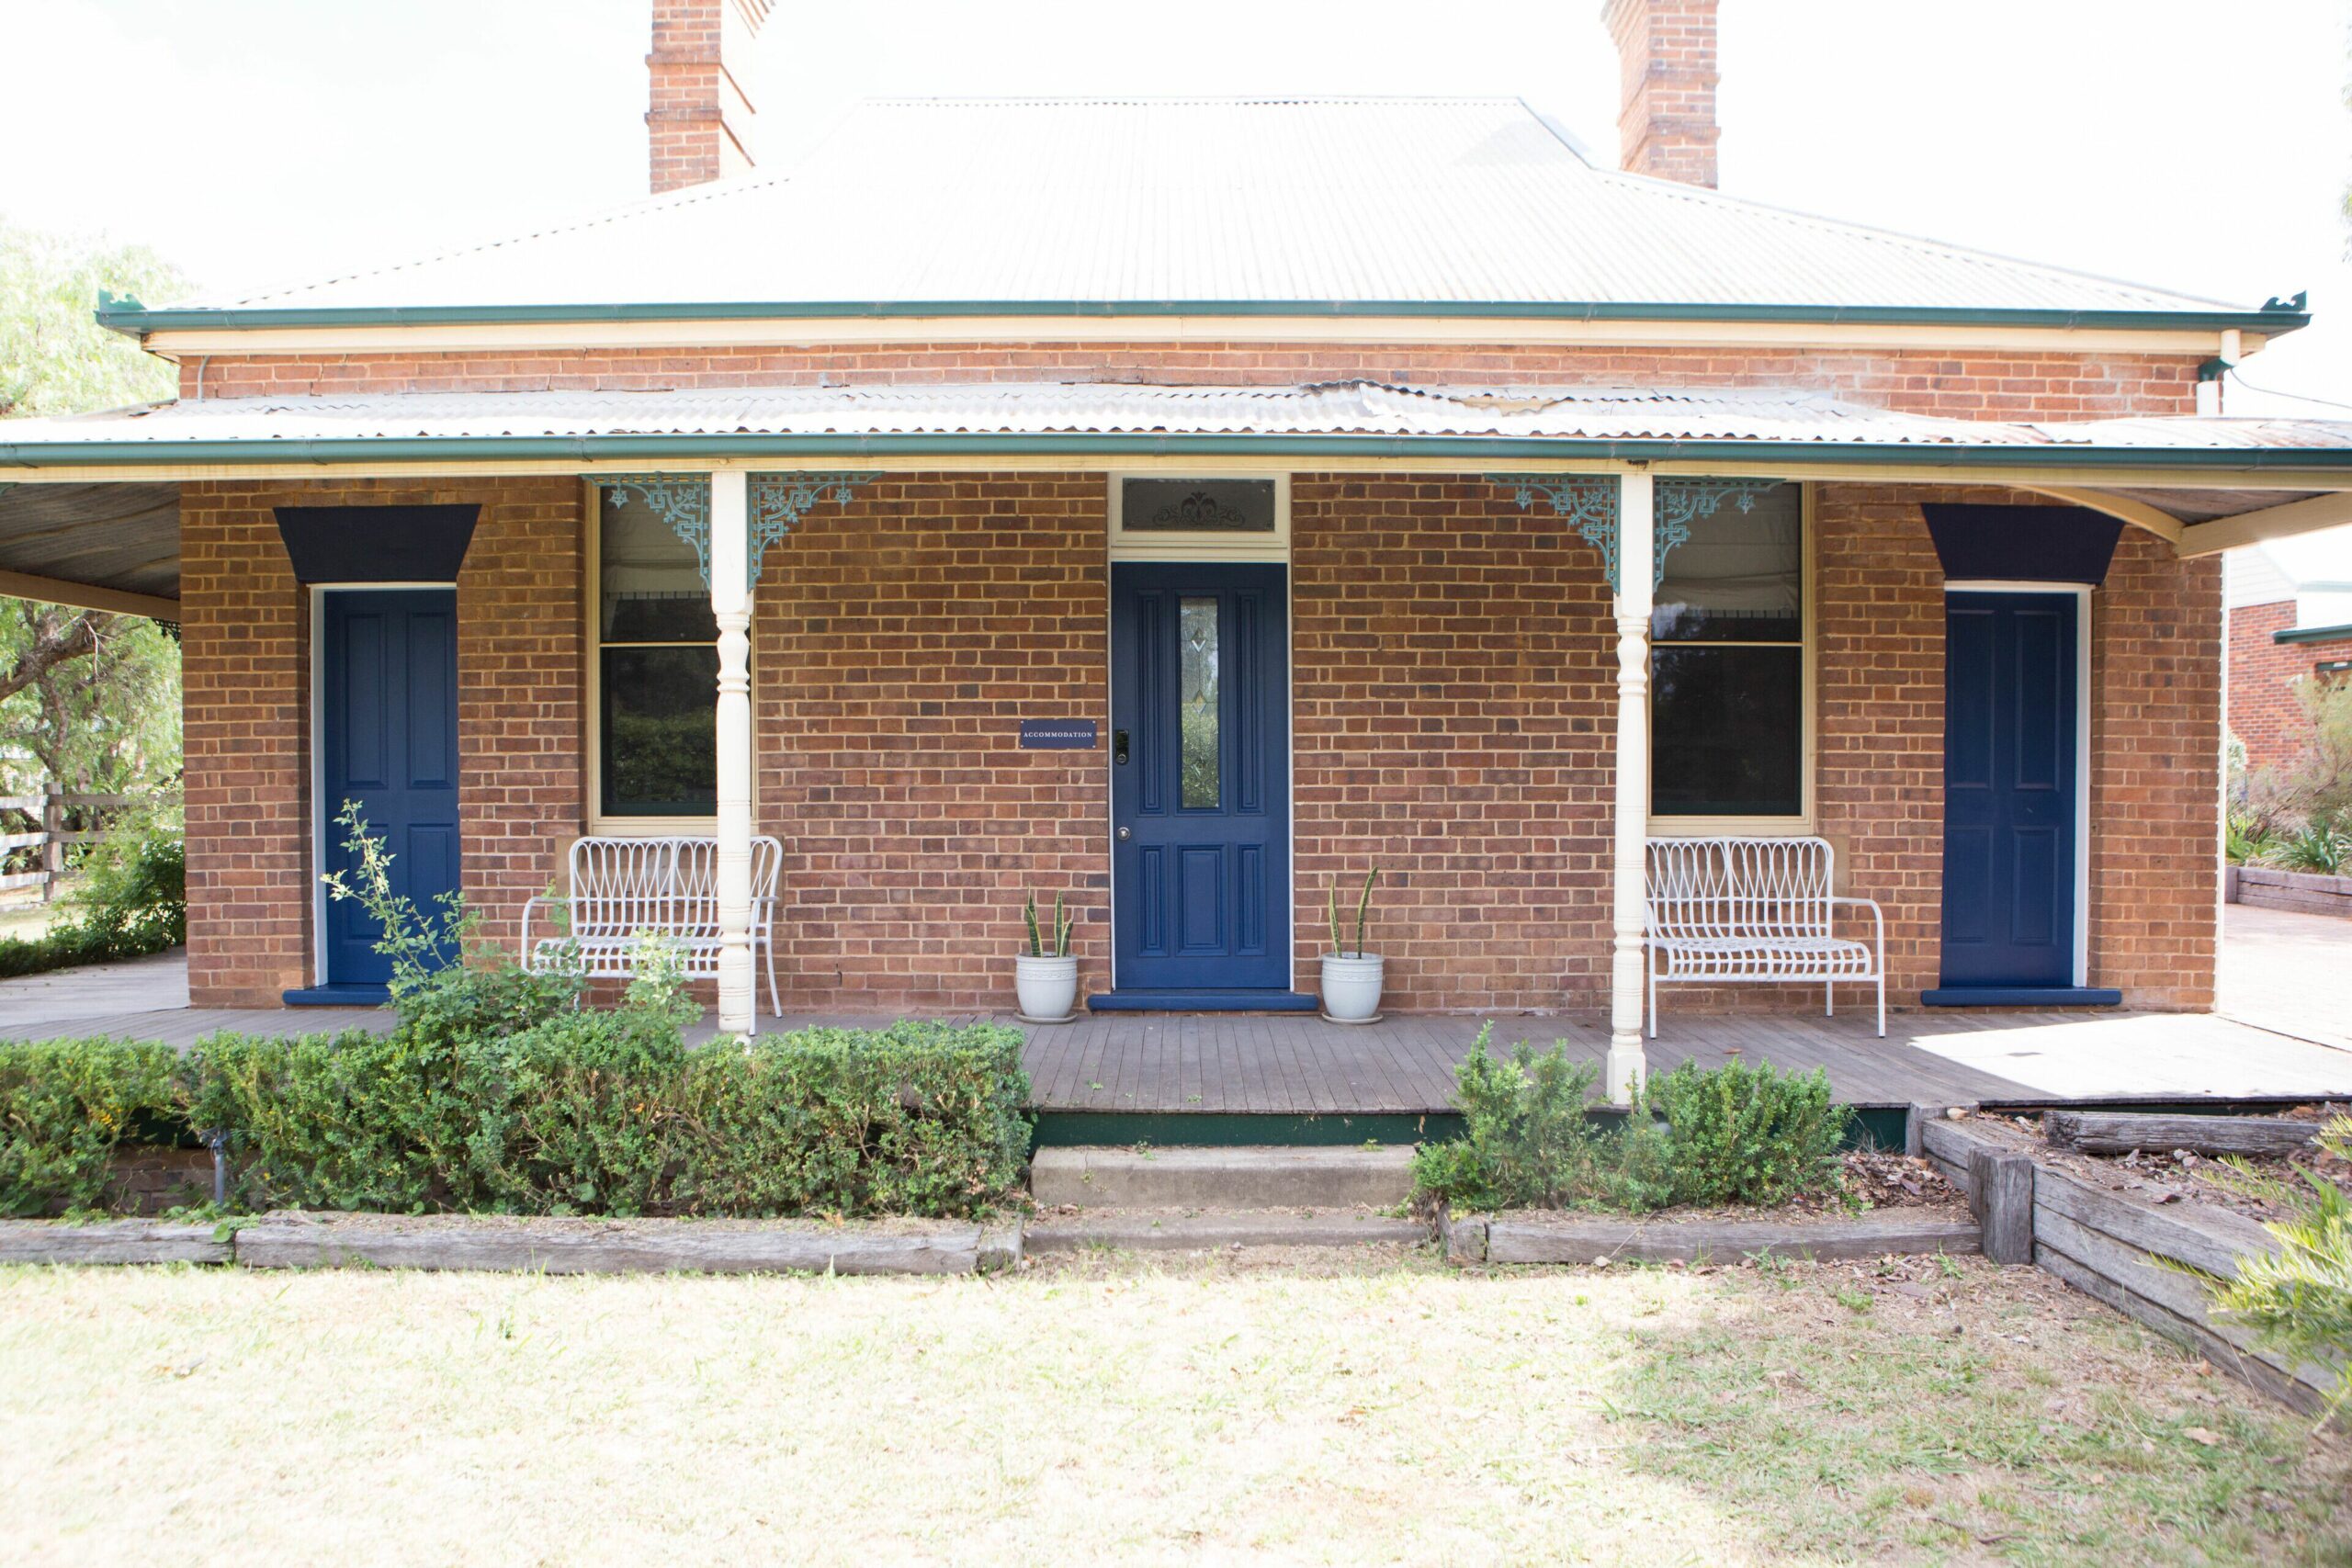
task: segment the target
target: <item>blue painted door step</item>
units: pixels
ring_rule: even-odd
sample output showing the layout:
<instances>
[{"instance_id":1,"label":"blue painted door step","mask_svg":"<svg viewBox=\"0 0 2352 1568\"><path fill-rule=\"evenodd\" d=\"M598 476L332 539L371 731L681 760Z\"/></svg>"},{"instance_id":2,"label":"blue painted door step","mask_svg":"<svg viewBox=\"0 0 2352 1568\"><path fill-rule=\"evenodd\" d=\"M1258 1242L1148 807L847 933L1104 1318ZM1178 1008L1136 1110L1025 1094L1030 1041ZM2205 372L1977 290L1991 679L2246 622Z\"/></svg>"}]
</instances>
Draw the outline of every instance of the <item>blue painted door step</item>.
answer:
<instances>
[{"instance_id":1,"label":"blue painted door step","mask_svg":"<svg viewBox=\"0 0 2352 1568\"><path fill-rule=\"evenodd\" d=\"M1922 992L1921 1004L1931 1007L2000 1007L2039 1009L2121 1006L2122 998L2120 989L2098 987L2054 987L1947 986Z\"/></svg>"},{"instance_id":2,"label":"blue painted door step","mask_svg":"<svg viewBox=\"0 0 2352 1568\"><path fill-rule=\"evenodd\" d=\"M1283 990L1259 989L1148 989L1117 991L1089 996L1088 1006L1091 1011L1171 1012L1313 1012L1319 1010L1319 999L1313 995Z\"/></svg>"},{"instance_id":3,"label":"blue painted door step","mask_svg":"<svg viewBox=\"0 0 2352 1568\"><path fill-rule=\"evenodd\" d=\"M290 1007L366 1007L385 1005L389 1000L389 989L385 985L352 984L328 984L314 987L286 990L282 995L284 1004Z\"/></svg>"}]
</instances>

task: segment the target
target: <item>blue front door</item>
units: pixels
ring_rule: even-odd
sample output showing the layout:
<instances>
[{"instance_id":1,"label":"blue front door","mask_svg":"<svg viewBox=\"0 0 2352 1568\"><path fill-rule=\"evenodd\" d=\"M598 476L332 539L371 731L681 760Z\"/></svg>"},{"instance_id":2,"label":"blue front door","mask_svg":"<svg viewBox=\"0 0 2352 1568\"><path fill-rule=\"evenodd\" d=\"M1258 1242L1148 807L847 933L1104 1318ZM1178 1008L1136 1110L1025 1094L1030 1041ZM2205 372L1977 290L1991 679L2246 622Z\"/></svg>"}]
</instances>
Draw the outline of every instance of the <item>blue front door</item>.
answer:
<instances>
[{"instance_id":1,"label":"blue front door","mask_svg":"<svg viewBox=\"0 0 2352 1568\"><path fill-rule=\"evenodd\" d=\"M320 694L322 865L351 877L356 859L344 846L346 830L333 822L345 801L355 801L391 853L391 886L437 925L440 896L459 886L456 608L454 589L328 592L323 596ZM335 987L380 987L390 979L390 960L374 950L382 929L352 899L328 899L322 939L326 982Z\"/></svg>"},{"instance_id":2,"label":"blue front door","mask_svg":"<svg viewBox=\"0 0 2352 1568\"><path fill-rule=\"evenodd\" d=\"M2077 739L2078 606L2072 592L1954 592L1947 594L1947 677L1941 972L1943 987L2062 987L2075 984Z\"/></svg>"},{"instance_id":3,"label":"blue front door","mask_svg":"<svg viewBox=\"0 0 2352 1568\"><path fill-rule=\"evenodd\" d=\"M1119 564L1113 566L1113 789L1115 987L1120 991L1287 989L1291 986L1286 586L1284 566Z\"/></svg>"}]
</instances>

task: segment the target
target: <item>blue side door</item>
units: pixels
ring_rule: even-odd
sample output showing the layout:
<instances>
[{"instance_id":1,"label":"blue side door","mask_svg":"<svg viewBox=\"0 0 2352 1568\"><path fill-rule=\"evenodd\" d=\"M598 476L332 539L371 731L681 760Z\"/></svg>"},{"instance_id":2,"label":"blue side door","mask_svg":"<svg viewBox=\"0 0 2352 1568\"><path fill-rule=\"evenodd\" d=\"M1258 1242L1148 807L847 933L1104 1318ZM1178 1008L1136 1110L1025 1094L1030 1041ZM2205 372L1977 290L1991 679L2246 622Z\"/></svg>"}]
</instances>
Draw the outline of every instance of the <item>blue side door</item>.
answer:
<instances>
[{"instance_id":1,"label":"blue side door","mask_svg":"<svg viewBox=\"0 0 2352 1568\"><path fill-rule=\"evenodd\" d=\"M459 887L458 761L455 590L331 591L322 596L320 818L323 825L322 867L350 874L356 861L343 842L347 831L333 822L346 800L358 802L373 833L384 839L392 857L390 873L394 891L406 896L429 919L439 919L439 896ZM337 987L381 987L390 979L390 960L374 950L381 928L352 899L328 899L322 939L327 984Z\"/></svg>"},{"instance_id":2,"label":"blue side door","mask_svg":"<svg viewBox=\"0 0 2352 1568\"><path fill-rule=\"evenodd\" d=\"M1291 986L1286 568L1277 564L1119 564L1113 567L1113 792L1116 990L1263 989L1287 991Z\"/></svg>"},{"instance_id":3,"label":"blue side door","mask_svg":"<svg viewBox=\"0 0 2352 1568\"><path fill-rule=\"evenodd\" d=\"M2074 985L2076 851L2078 599L2071 593L1954 592L1947 594L1947 677L1941 972L1943 987L2062 987Z\"/></svg>"}]
</instances>

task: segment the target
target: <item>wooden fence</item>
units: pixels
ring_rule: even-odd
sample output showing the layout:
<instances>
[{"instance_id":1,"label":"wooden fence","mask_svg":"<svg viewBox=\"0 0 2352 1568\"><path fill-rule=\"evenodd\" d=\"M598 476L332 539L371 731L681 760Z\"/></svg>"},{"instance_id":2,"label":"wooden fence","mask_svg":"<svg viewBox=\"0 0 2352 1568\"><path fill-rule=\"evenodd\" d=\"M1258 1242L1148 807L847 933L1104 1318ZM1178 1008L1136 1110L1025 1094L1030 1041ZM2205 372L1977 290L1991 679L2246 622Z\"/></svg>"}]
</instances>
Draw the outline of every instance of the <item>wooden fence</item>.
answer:
<instances>
[{"instance_id":1,"label":"wooden fence","mask_svg":"<svg viewBox=\"0 0 2352 1568\"><path fill-rule=\"evenodd\" d=\"M37 867L25 871L0 871L0 894L29 887L40 887L42 903L53 902L59 890L67 847L95 842L105 835L102 827L68 829L65 825L68 811L78 812L85 820L96 821L102 813L130 806L135 798L130 795L47 790L40 794L0 797L0 812L18 812L40 824L37 829L0 832L0 869L22 850L38 850Z\"/></svg>"}]
</instances>

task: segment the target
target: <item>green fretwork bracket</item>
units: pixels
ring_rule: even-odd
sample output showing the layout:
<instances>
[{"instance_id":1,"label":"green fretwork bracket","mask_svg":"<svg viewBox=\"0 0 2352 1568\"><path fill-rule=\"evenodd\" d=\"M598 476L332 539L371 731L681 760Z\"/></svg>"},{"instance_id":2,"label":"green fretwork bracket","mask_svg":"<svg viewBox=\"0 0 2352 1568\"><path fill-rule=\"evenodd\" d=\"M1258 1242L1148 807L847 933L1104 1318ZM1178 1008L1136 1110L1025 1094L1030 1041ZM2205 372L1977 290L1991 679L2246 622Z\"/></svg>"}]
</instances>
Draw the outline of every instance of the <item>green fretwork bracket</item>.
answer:
<instances>
[{"instance_id":1,"label":"green fretwork bracket","mask_svg":"<svg viewBox=\"0 0 2352 1568\"><path fill-rule=\"evenodd\" d=\"M1513 491L1518 506L1532 509L1539 498L1548 502L1555 513L1590 545L1600 550L1608 583L1614 592L1619 580L1619 482L1613 475L1493 475L1492 481Z\"/></svg>"},{"instance_id":2,"label":"green fretwork bracket","mask_svg":"<svg viewBox=\"0 0 2352 1568\"><path fill-rule=\"evenodd\" d=\"M1606 580L1612 592L1620 589L1620 505L1618 479L1608 475L1493 475L1492 482L1510 488L1520 507L1532 508L1539 499L1548 502L1555 513L1601 552ZM1699 478L1657 479L1653 485L1654 588L1663 581L1667 559L1672 549L1690 539L1690 524L1698 517L1713 515L1725 500L1733 500L1743 513L1753 509L1757 495L1779 483L1775 479Z\"/></svg>"},{"instance_id":3,"label":"green fretwork bracket","mask_svg":"<svg viewBox=\"0 0 2352 1568\"><path fill-rule=\"evenodd\" d=\"M878 478L875 473L752 473L749 479L749 572L752 584L759 581L764 550L788 535L803 515L828 499L842 505L850 502L856 488Z\"/></svg>"},{"instance_id":4,"label":"green fretwork bracket","mask_svg":"<svg viewBox=\"0 0 2352 1568\"><path fill-rule=\"evenodd\" d=\"M1757 497L1780 480L1703 477L1689 479L1659 479L1653 483L1656 526L1654 589L1663 581L1668 556L1673 548L1689 541L1693 519L1714 514L1724 501L1734 501L1743 513L1753 510Z\"/></svg>"},{"instance_id":5,"label":"green fretwork bracket","mask_svg":"<svg viewBox=\"0 0 2352 1568\"><path fill-rule=\"evenodd\" d=\"M786 536L804 514L826 500L846 504L858 486L875 479L875 473L751 473L747 480L748 502L747 572L749 584L757 585L766 547ZM695 550L698 572L707 586L709 581L710 485L707 477L695 475L626 474L600 477L615 505L626 505L633 494Z\"/></svg>"}]
</instances>

